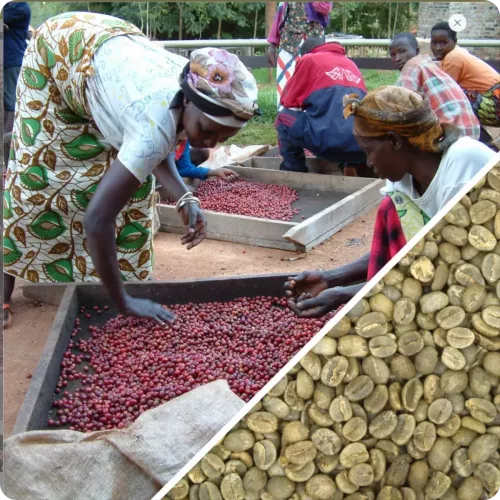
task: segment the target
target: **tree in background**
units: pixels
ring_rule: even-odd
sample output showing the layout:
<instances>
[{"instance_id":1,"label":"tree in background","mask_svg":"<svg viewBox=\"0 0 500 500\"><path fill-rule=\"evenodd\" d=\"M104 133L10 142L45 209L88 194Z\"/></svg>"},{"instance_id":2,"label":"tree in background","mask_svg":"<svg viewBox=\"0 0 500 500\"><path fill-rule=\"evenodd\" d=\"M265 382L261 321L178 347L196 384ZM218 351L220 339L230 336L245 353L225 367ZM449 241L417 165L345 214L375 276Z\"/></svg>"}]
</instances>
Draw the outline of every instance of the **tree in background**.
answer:
<instances>
[{"instance_id":1,"label":"tree in background","mask_svg":"<svg viewBox=\"0 0 500 500\"><path fill-rule=\"evenodd\" d=\"M96 12L115 16L133 23L152 39L162 40L175 39L203 39L266 38L266 21L272 22L277 4L276 2L194 2L190 3L172 2L104 2L100 3L86 2L66 4L51 2L37 2L32 4L32 26L37 27L46 20L60 13L74 11L83 11ZM340 33L361 35L366 38L389 38L398 32L411 30L417 20L418 3L367 3L343 2L335 3L327 33Z\"/></svg>"}]
</instances>

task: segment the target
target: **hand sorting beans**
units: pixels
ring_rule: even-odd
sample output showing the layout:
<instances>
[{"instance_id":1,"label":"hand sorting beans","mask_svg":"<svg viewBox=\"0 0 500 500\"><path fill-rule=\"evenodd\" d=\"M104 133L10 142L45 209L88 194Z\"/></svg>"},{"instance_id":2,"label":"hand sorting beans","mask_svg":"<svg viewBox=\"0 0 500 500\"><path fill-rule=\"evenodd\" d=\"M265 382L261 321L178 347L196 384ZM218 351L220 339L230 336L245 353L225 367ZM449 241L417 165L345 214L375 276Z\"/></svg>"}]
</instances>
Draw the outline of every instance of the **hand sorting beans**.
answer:
<instances>
[{"instance_id":1,"label":"hand sorting beans","mask_svg":"<svg viewBox=\"0 0 500 500\"><path fill-rule=\"evenodd\" d=\"M500 210L500 169L496 168L477 186L413 249L281 381L166 496L171 499L209 500L483 500L494 497L500 487Z\"/></svg>"},{"instance_id":2,"label":"hand sorting beans","mask_svg":"<svg viewBox=\"0 0 500 500\"><path fill-rule=\"evenodd\" d=\"M170 308L178 318L173 326L161 326L147 319L119 316L108 321L101 327L90 326L91 336L89 340L71 340L61 365L61 372L56 391L60 396L53 401L55 416L48 421L50 427L67 426L78 431L91 431L124 427L132 422L142 413L203 384L219 379L226 379L234 392L247 402L330 318L318 320L299 319L288 309L284 298L258 297L237 299L233 301L177 305ZM81 327L78 320L71 336L75 339ZM72 392L66 387L79 381L82 385ZM88 318L92 315L82 310Z\"/></svg>"},{"instance_id":3,"label":"hand sorting beans","mask_svg":"<svg viewBox=\"0 0 500 500\"><path fill-rule=\"evenodd\" d=\"M201 184L197 192L197 196L200 200L204 210L256 217L268 219L288 221L301 211L297 208L292 209L292 203L299 199L297 191L284 185L258 183L241 179L228 183L221 179L209 179ZM167 200L166 204L174 204L171 200Z\"/></svg>"}]
</instances>

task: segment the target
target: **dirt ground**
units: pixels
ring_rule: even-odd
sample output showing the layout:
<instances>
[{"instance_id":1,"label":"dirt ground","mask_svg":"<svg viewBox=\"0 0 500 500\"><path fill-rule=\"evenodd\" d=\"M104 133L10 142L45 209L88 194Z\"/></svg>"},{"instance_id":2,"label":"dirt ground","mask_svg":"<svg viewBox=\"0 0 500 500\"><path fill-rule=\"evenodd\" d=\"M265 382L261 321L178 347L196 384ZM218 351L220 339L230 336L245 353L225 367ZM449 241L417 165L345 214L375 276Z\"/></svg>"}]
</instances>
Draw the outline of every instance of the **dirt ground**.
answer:
<instances>
[{"instance_id":1,"label":"dirt ground","mask_svg":"<svg viewBox=\"0 0 500 500\"><path fill-rule=\"evenodd\" d=\"M155 240L155 265L154 278L168 280L256 274L287 273L293 274L305 270L318 269L322 270L329 269L345 264L365 254L370 248L376 209L372 209L325 242L309 252L304 259L289 261L297 255L292 252L207 240L194 249L188 251L179 244L179 235L159 233ZM20 287L16 287L13 303L14 318L12 327L4 332L4 438L8 437L11 433L31 378L43 350L49 331L57 310L54 306L38 304L24 298Z\"/></svg>"}]
</instances>

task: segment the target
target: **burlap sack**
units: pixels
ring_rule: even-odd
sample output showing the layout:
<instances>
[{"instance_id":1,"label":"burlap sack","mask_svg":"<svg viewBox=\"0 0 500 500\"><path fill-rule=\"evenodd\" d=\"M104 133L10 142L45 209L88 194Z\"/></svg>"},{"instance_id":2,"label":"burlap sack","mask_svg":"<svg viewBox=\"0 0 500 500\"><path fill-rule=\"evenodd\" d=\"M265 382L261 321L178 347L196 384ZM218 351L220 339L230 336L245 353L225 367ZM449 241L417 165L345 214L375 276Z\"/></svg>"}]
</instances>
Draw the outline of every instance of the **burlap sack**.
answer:
<instances>
[{"instance_id":1,"label":"burlap sack","mask_svg":"<svg viewBox=\"0 0 500 500\"><path fill-rule=\"evenodd\" d=\"M230 390L226 381L216 381L197 389L143 414L128 429L96 432L87 434L68 430L44 431L33 431L12 436L4 442L4 492L9 498L20 500L149 500L246 404Z\"/></svg>"},{"instance_id":2,"label":"burlap sack","mask_svg":"<svg viewBox=\"0 0 500 500\"><path fill-rule=\"evenodd\" d=\"M212 169L235 166L253 157L258 156L269 150L270 146L268 145L260 145L243 147L239 147L235 145L229 146L222 146L215 150L211 150L209 159L199 166Z\"/></svg>"}]
</instances>

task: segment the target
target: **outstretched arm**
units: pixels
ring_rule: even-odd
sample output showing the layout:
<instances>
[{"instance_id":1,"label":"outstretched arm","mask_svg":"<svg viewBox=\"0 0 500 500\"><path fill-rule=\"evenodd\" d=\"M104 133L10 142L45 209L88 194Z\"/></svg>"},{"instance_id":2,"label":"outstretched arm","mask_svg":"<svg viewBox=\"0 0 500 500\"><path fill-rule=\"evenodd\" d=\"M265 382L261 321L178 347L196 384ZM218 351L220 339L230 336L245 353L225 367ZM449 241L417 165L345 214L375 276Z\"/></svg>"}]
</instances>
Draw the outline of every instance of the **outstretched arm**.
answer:
<instances>
[{"instance_id":1,"label":"outstretched arm","mask_svg":"<svg viewBox=\"0 0 500 500\"><path fill-rule=\"evenodd\" d=\"M118 267L115 229L117 216L133 195L140 185L137 179L119 160L115 160L104 176L90 202L85 215L84 224L90 254L96 270L110 296L121 312L150 318L161 323L165 321L171 322L175 318L173 314L160 305L144 299L136 299L129 296L126 292Z\"/></svg>"},{"instance_id":2,"label":"outstretched arm","mask_svg":"<svg viewBox=\"0 0 500 500\"><path fill-rule=\"evenodd\" d=\"M345 286L362 281L366 281L368 272L368 266L370 255L369 253L350 263L335 269L325 272L327 282L329 288L337 286Z\"/></svg>"},{"instance_id":3,"label":"outstretched arm","mask_svg":"<svg viewBox=\"0 0 500 500\"><path fill-rule=\"evenodd\" d=\"M167 157L153 172L161 185L160 191L164 199L171 198L178 200L189 191L179 174L175 163L174 154L170 153ZM186 227L186 232L181 239L183 245L187 245L188 250L199 244L206 237L206 221L198 204L193 202L189 202L184 205L180 211L180 215Z\"/></svg>"}]
</instances>

